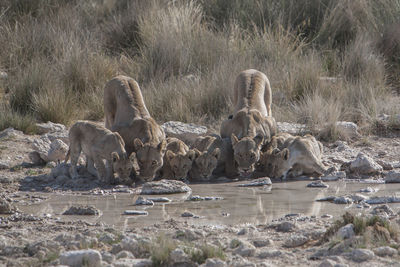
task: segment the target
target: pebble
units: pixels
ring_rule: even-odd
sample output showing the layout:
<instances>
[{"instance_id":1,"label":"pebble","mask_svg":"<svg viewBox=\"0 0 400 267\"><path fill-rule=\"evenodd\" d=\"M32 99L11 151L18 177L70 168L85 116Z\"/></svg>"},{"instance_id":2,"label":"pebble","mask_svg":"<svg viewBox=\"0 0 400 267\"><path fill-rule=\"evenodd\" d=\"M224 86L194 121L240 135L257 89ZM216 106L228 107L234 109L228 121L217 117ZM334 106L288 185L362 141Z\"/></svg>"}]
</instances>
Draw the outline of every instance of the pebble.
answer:
<instances>
[{"instance_id":1,"label":"pebble","mask_svg":"<svg viewBox=\"0 0 400 267\"><path fill-rule=\"evenodd\" d=\"M71 251L65 252L60 255L60 264L62 265L66 265L72 267L78 267L82 266L82 263L85 262L85 266L92 267L102 266L101 265L102 258L101 253L95 250L89 249L87 250L81 250Z\"/></svg>"},{"instance_id":2,"label":"pebble","mask_svg":"<svg viewBox=\"0 0 400 267\"><path fill-rule=\"evenodd\" d=\"M266 177L262 177L264 178L259 178L251 181L248 183L240 184L237 186L242 187L252 187L259 186L272 185L270 178Z\"/></svg>"},{"instance_id":3,"label":"pebble","mask_svg":"<svg viewBox=\"0 0 400 267\"><path fill-rule=\"evenodd\" d=\"M171 202L171 200L169 198L165 197L155 197L157 198L150 197L152 198L148 198L146 199L153 202L157 202L166 203Z\"/></svg>"},{"instance_id":4,"label":"pebble","mask_svg":"<svg viewBox=\"0 0 400 267\"><path fill-rule=\"evenodd\" d=\"M126 215L148 215L148 212L143 210L125 210L123 214Z\"/></svg>"},{"instance_id":5,"label":"pebble","mask_svg":"<svg viewBox=\"0 0 400 267\"><path fill-rule=\"evenodd\" d=\"M284 242L284 246L287 247L292 248L300 246L304 244L309 240L306 236L302 235L301 235L296 234L291 236Z\"/></svg>"},{"instance_id":6,"label":"pebble","mask_svg":"<svg viewBox=\"0 0 400 267\"><path fill-rule=\"evenodd\" d=\"M135 203L135 205L154 205L154 202L151 200L149 200L141 196L139 196Z\"/></svg>"},{"instance_id":7,"label":"pebble","mask_svg":"<svg viewBox=\"0 0 400 267\"><path fill-rule=\"evenodd\" d=\"M328 185L323 182L319 180L320 181L314 181L308 184L307 183L307 187L316 188L327 188L330 186Z\"/></svg>"},{"instance_id":8,"label":"pebble","mask_svg":"<svg viewBox=\"0 0 400 267\"><path fill-rule=\"evenodd\" d=\"M383 257L387 256L392 257L396 255L398 255L398 251L395 249L391 247L387 246L382 246L384 247L380 247L373 249L374 253L378 256Z\"/></svg>"},{"instance_id":9,"label":"pebble","mask_svg":"<svg viewBox=\"0 0 400 267\"><path fill-rule=\"evenodd\" d=\"M374 252L368 249L354 249L351 253L351 259L356 262L361 262L370 260L374 258Z\"/></svg>"}]
</instances>

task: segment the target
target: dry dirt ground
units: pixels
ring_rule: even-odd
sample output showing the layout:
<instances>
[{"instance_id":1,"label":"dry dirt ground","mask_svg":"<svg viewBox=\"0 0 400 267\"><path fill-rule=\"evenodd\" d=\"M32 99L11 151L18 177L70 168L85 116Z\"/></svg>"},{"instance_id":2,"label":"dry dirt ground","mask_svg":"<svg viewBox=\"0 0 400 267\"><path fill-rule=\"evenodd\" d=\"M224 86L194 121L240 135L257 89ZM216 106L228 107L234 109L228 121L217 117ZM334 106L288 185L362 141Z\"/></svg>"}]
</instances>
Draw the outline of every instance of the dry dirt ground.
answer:
<instances>
[{"instance_id":1,"label":"dry dirt ground","mask_svg":"<svg viewBox=\"0 0 400 267\"><path fill-rule=\"evenodd\" d=\"M364 244L359 235L344 239L333 238L326 242L320 241L326 231L334 222L329 216L325 218L298 214L290 214L273 222L259 225L202 225L194 224L192 219L184 220L176 218L155 222L149 226L138 226L134 228L117 229L103 223L91 223L82 219L71 221L47 214L30 215L14 209L19 205L34 205L56 194L73 194L86 195L103 193L122 194L138 192L135 188L119 193L115 186L104 186L92 177L73 180L50 176L53 165L41 166L33 166L27 154L32 151L32 142L37 136L14 134L4 136L0 134L0 192L1 198L0 209L2 214L0 218L0 266L52 266L75 263L79 266L194 266L201 264L208 266L367 266L400 266L398 252L400 242L394 236L379 244ZM349 174L346 178L384 180L389 171L400 172L400 134L392 132L390 137L367 136L353 142L325 143L324 164L347 171L348 163L356 158L360 151L386 167L377 174L364 176L357 173ZM393 224L398 226L399 222L398 210L393 210L394 213L387 216ZM376 247L390 247L377 252ZM68 251L76 252L68 255Z\"/></svg>"}]
</instances>

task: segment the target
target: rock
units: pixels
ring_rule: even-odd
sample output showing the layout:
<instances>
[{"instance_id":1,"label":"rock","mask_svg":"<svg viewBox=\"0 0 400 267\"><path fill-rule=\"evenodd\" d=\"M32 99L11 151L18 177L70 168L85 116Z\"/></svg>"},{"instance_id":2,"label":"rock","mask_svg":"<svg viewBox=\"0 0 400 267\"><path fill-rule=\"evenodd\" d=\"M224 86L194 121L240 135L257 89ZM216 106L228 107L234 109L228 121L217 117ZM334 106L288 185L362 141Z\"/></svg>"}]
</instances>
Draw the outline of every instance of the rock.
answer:
<instances>
[{"instance_id":1,"label":"rock","mask_svg":"<svg viewBox=\"0 0 400 267\"><path fill-rule=\"evenodd\" d=\"M69 177L69 170L70 166L69 164L61 163L57 165L53 168L50 173L50 176L54 178L61 176L65 176Z\"/></svg>"},{"instance_id":2,"label":"rock","mask_svg":"<svg viewBox=\"0 0 400 267\"><path fill-rule=\"evenodd\" d=\"M50 142L52 142L57 139L62 141L66 144L69 145L69 139L68 132L66 129L65 131L53 132L42 135L41 138L42 138L50 140Z\"/></svg>"},{"instance_id":3,"label":"rock","mask_svg":"<svg viewBox=\"0 0 400 267\"><path fill-rule=\"evenodd\" d=\"M320 263L321 264L317 266L319 267L334 267L336 266L336 262L330 259L325 259L324 261Z\"/></svg>"},{"instance_id":4,"label":"rock","mask_svg":"<svg viewBox=\"0 0 400 267\"><path fill-rule=\"evenodd\" d=\"M344 171L335 171L321 177L321 180L326 182L327 181L336 181L341 179L345 179L346 177L346 172Z\"/></svg>"},{"instance_id":5,"label":"rock","mask_svg":"<svg viewBox=\"0 0 400 267\"><path fill-rule=\"evenodd\" d=\"M50 146L51 142L49 139L45 138L38 138L40 139L35 139L32 144L34 151L38 153L40 157L43 161L47 162L51 161L48 158L48 151L50 150Z\"/></svg>"},{"instance_id":6,"label":"rock","mask_svg":"<svg viewBox=\"0 0 400 267\"><path fill-rule=\"evenodd\" d=\"M283 222L277 225L276 230L280 232L291 232L295 230L297 228L295 224L291 222L286 221L284 222Z\"/></svg>"},{"instance_id":7,"label":"rock","mask_svg":"<svg viewBox=\"0 0 400 267\"><path fill-rule=\"evenodd\" d=\"M177 230L175 234L175 238L180 239L178 240L183 240L192 241L197 240L203 237L204 236L203 233L202 233L198 231L194 231L190 229L187 229L183 230Z\"/></svg>"},{"instance_id":8,"label":"rock","mask_svg":"<svg viewBox=\"0 0 400 267\"><path fill-rule=\"evenodd\" d=\"M267 239L260 238L252 240L253 245L258 248L261 247L270 246L274 244L274 243L271 239Z\"/></svg>"},{"instance_id":9,"label":"rock","mask_svg":"<svg viewBox=\"0 0 400 267\"><path fill-rule=\"evenodd\" d=\"M258 258L263 259L275 257L281 256L282 254L282 252L278 250L263 250L259 252L257 256Z\"/></svg>"},{"instance_id":10,"label":"rock","mask_svg":"<svg viewBox=\"0 0 400 267\"><path fill-rule=\"evenodd\" d=\"M302 235L300 235L296 234L291 236L284 242L284 246L290 248L296 247L300 246L304 244L309 240L306 236Z\"/></svg>"},{"instance_id":11,"label":"rock","mask_svg":"<svg viewBox=\"0 0 400 267\"><path fill-rule=\"evenodd\" d=\"M134 205L150 205L150 206L154 205L154 202L143 197L144 196L139 196Z\"/></svg>"},{"instance_id":12,"label":"rock","mask_svg":"<svg viewBox=\"0 0 400 267\"><path fill-rule=\"evenodd\" d=\"M327 219L333 218L333 216L329 214L324 214L320 217L323 218L329 218Z\"/></svg>"},{"instance_id":13,"label":"rock","mask_svg":"<svg viewBox=\"0 0 400 267\"><path fill-rule=\"evenodd\" d=\"M356 159L350 163L350 171L354 173L362 174L367 175L371 175L376 174L382 171L382 167L373 160L373 159L361 152L361 153L358 154Z\"/></svg>"},{"instance_id":14,"label":"rock","mask_svg":"<svg viewBox=\"0 0 400 267\"><path fill-rule=\"evenodd\" d=\"M235 254L237 254L243 257L249 257L254 256L256 249L253 245L247 242L242 241L240 245L232 252Z\"/></svg>"},{"instance_id":15,"label":"rock","mask_svg":"<svg viewBox=\"0 0 400 267\"><path fill-rule=\"evenodd\" d=\"M63 215L99 215L99 210L93 206L71 206L68 210L64 211Z\"/></svg>"},{"instance_id":16,"label":"rock","mask_svg":"<svg viewBox=\"0 0 400 267\"><path fill-rule=\"evenodd\" d=\"M384 197L374 197L370 198L365 201L368 204L372 204L370 205L377 204L394 203L400 203L400 197L392 196L388 197L382 196Z\"/></svg>"},{"instance_id":17,"label":"rock","mask_svg":"<svg viewBox=\"0 0 400 267\"><path fill-rule=\"evenodd\" d=\"M314 181L308 184L307 183L307 187L316 188L327 188L330 186L326 184L320 180L317 181Z\"/></svg>"},{"instance_id":18,"label":"rock","mask_svg":"<svg viewBox=\"0 0 400 267\"><path fill-rule=\"evenodd\" d=\"M367 187L367 188L360 189L360 192L365 193L373 193L378 191L378 188Z\"/></svg>"},{"instance_id":19,"label":"rock","mask_svg":"<svg viewBox=\"0 0 400 267\"><path fill-rule=\"evenodd\" d=\"M336 204L351 204L353 202L352 199L351 199L347 197L341 196L339 197L335 197L333 201Z\"/></svg>"},{"instance_id":20,"label":"rock","mask_svg":"<svg viewBox=\"0 0 400 267\"><path fill-rule=\"evenodd\" d=\"M391 171L387 173L385 177L385 183L400 183L400 172L395 171Z\"/></svg>"},{"instance_id":21,"label":"rock","mask_svg":"<svg viewBox=\"0 0 400 267\"><path fill-rule=\"evenodd\" d=\"M105 251L103 251L101 252L102 258L102 260L110 264L115 260L115 256L109 252Z\"/></svg>"},{"instance_id":22,"label":"rock","mask_svg":"<svg viewBox=\"0 0 400 267\"><path fill-rule=\"evenodd\" d=\"M8 78L8 74L6 72L2 71L0 71L0 79L5 80Z\"/></svg>"},{"instance_id":23,"label":"rock","mask_svg":"<svg viewBox=\"0 0 400 267\"><path fill-rule=\"evenodd\" d=\"M351 253L351 259L356 262L361 262L370 260L374 258L374 252L368 249L354 249Z\"/></svg>"},{"instance_id":24,"label":"rock","mask_svg":"<svg viewBox=\"0 0 400 267\"><path fill-rule=\"evenodd\" d=\"M358 132L358 127L355 123L351 122L342 121L338 121L337 123L336 121L336 129L338 133L339 137L339 138L347 140L348 139L360 138L361 136Z\"/></svg>"},{"instance_id":25,"label":"rock","mask_svg":"<svg viewBox=\"0 0 400 267\"><path fill-rule=\"evenodd\" d=\"M187 144L189 145L193 144L196 138L207 133L207 127L193 124L189 124L181 122L175 121L169 121L161 125L167 137L175 137L183 141Z\"/></svg>"},{"instance_id":26,"label":"rock","mask_svg":"<svg viewBox=\"0 0 400 267\"><path fill-rule=\"evenodd\" d=\"M55 140L51 142L49 151L47 156L49 161L59 162L64 161L68 150L68 145L66 144L62 141L58 139Z\"/></svg>"},{"instance_id":27,"label":"rock","mask_svg":"<svg viewBox=\"0 0 400 267\"><path fill-rule=\"evenodd\" d=\"M337 233L338 236L342 239L348 239L354 236L355 234L354 229L354 225L350 223L340 228L339 229Z\"/></svg>"},{"instance_id":28,"label":"rock","mask_svg":"<svg viewBox=\"0 0 400 267\"><path fill-rule=\"evenodd\" d=\"M225 267L228 265L225 262L218 258L208 258L205 263L199 266L200 267Z\"/></svg>"},{"instance_id":29,"label":"rock","mask_svg":"<svg viewBox=\"0 0 400 267\"><path fill-rule=\"evenodd\" d=\"M395 215L395 213L388 205L384 204L376 207L371 211L371 214L385 217L386 218L390 217Z\"/></svg>"},{"instance_id":30,"label":"rock","mask_svg":"<svg viewBox=\"0 0 400 267\"><path fill-rule=\"evenodd\" d=\"M363 202L369 198L359 193L356 193L348 196L352 201L356 203Z\"/></svg>"},{"instance_id":31,"label":"rock","mask_svg":"<svg viewBox=\"0 0 400 267\"><path fill-rule=\"evenodd\" d=\"M392 257L396 255L398 255L398 251L395 249L391 247L387 246L382 246L384 247L380 247L373 249L373 252L378 256L383 257L387 256Z\"/></svg>"},{"instance_id":32,"label":"rock","mask_svg":"<svg viewBox=\"0 0 400 267\"><path fill-rule=\"evenodd\" d=\"M10 139L24 136L23 132L18 130L16 130L13 128L8 128L0 132L0 140L5 139Z\"/></svg>"},{"instance_id":33,"label":"rock","mask_svg":"<svg viewBox=\"0 0 400 267\"><path fill-rule=\"evenodd\" d=\"M171 260L173 264L180 263L186 263L190 262L189 256L181 249L179 248L175 248L170 254L170 260Z\"/></svg>"},{"instance_id":34,"label":"rock","mask_svg":"<svg viewBox=\"0 0 400 267\"><path fill-rule=\"evenodd\" d=\"M255 179L249 182L250 183L240 184L237 186L241 187L252 187L259 186L272 185L270 178L266 177L261 178Z\"/></svg>"},{"instance_id":35,"label":"rock","mask_svg":"<svg viewBox=\"0 0 400 267\"><path fill-rule=\"evenodd\" d=\"M101 253L95 250L89 249L87 250L83 250L71 251L65 252L60 255L60 264L65 265L67 265L71 267L79 267L83 265L84 262L86 266L91 267L95 267L100 266L102 259Z\"/></svg>"},{"instance_id":36,"label":"rock","mask_svg":"<svg viewBox=\"0 0 400 267\"><path fill-rule=\"evenodd\" d=\"M4 197L0 197L0 214L11 214L15 213L16 209L17 208L13 207L11 203L7 201Z\"/></svg>"},{"instance_id":37,"label":"rock","mask_svg":"<svg viewBox=\"0 0 400 267\"><path fill-rule=\"evenodd\" d=\"M380 165L382 166L383 170L393 170L393 164L382 160L377 160L376 162Z\"/></svg>"},{"instance_id":38,"label":"rock","mask_svg":"<svg viewBox=\"0 0 400 267\"><path fill-rule=\"evenodd\" d=\"M49 121L50 122L44 123L36 123L36 126L38 134L40 134L40 135L53 132L66 131L66 127L64 125L56 123L53 123Z\"/></svg>"},{"instance_id":39,"label":"rock","mask_svg":"<svg viewBox=\"0 0 400 267\"><path fill-rule=\"evenodd\" d=\"M134 258L134 256L131 252L123 250L124 251L120 251L116 256L116 259L127 258Z\"/></svg>"},{"instance_id":40,"label":"rock","mask_svg":"<svg viewBox=\"0 0 400 267\"><path fill-rule=\"evenodd\" d=\"M113 266L116 267L151 267L152 265L152 261L149 259L121 259L114 262L113 261Z\"/></svg>"},{"instance_id":41,"label":"rock","mask_svg":"<svg viewBox=\"0 0 400 267\"><path fill-rule=\"evenodd\" d=\"M170 202L172 201L168 198L164 197L158 197L154 198L150 197L146 199L153 202L157 202L166 203Z\"/></svg>"},{"instance_id":42,"label":"rock","mask_svg":"<svg viewBox=\"0 0 400 267\"><path fill-rule=\"evenodd\" d=\"M182 193L191 192L191 188L184 183L180 181L174 180L167 180L163 179L163 180L145 183L142 188L141 194L151 195L154 194L167 194Z\"/></svg>"},{"instance_id":43,"label":"rock","mask_svg":"<svg viewBox=\"0 0 400 267\"><path fill-rule=\"evenodd\" d=\"M39 153L36 151L31 151L28 155L28 156L33 164L36 165L44 165L46 162L41 158Z\"/></svg>"},{"instance_id":44,"label":"rock","mask_svg":"<svg viewBox=\"0 0 400 267\"><path fill-rule=\"evenodd\" d=\"M9 169L11 167L9 163L8 162L0 161L0 170L7 169Z\"/></svg>"},{"instance_id":45,"label":"rock","mask_svg":"<svg viewBox=\"0 0 400 267\"><path fill-rule=\"evenodd\" d=\"M193 213L186 211L182 213L181 216L182 217L195 217L195 215Z\"/></svg>"},{"instance_id":46,"label":"rock","mask_svg":"<svg viewBox=\"0 0 400 267\"><path fill-rule=\"evenodd\" d=\"M148 212L143 210L125 210L123 214L124 215L148 215Z\"/></svg>"},{"instance_id":47,"label":"rock","mask_svg":"<svg viewBox=\"0 0 400 267\"><path fill-rule=\"evenodd\" d=\"M213 196L209 197L210 196L202 197L198 195L194 195L196 196L189 196L187 199L187 201L204 201L217 200L221 200L224 198L222 197L211 197Z\"/></svg>"},{"instance_id":48,"label":"rock","mask_svg":"<svg viewBox=\"0 0 400 267\"><path fill-rule=\"evenodd\" d=\"M278 131L281 132L285 132L294 135L298 135L306 132L307 128L307 125L303 124L292 123L284 122L277 122Z\"/></svg>"}]
</instances>

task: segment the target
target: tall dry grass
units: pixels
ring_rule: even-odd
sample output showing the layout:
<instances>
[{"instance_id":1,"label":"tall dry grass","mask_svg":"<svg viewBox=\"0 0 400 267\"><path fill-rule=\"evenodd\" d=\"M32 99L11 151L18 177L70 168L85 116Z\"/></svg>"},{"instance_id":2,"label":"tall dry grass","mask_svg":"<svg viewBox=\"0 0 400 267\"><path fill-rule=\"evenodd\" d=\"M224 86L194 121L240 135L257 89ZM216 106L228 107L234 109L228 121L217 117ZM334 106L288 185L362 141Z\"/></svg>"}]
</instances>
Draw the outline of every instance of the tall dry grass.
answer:
<instances>
[{"instance_id":1,"label":"tall dry grass","mask_svg":"<svg viewBox=\"0 0 400 267\"><path fill-rule=\"evenodd\" d=\"M395 27L400 9L398 0L342 0L338 1L328 0L275 1L269 0L232 1L214 0L207 1L131 0L76 0L72 1L38 0L0 1L0 65L9 77L2 85L6 97L2 97L3 111L9 114L0 116L0 128L12 126L29 129L25 121L52 121L68 124L78 119L102 120L103 116L102 94L104 84L115 75L124 74L135 78L140 84L148 109L158 121L177 120L217 125L231 112L233 83L237 74L244 69L254 68L266 73L272 85L274 115L278 121L289 121L305 123L313 130L330 125L330 138L335 136L335 121L349 120L364 124L373 124L380 113L399 114L398 104L389 101L400 82L399 37ZM329 81L320 77L336 77Z\"/></svg>"}]
</instances>

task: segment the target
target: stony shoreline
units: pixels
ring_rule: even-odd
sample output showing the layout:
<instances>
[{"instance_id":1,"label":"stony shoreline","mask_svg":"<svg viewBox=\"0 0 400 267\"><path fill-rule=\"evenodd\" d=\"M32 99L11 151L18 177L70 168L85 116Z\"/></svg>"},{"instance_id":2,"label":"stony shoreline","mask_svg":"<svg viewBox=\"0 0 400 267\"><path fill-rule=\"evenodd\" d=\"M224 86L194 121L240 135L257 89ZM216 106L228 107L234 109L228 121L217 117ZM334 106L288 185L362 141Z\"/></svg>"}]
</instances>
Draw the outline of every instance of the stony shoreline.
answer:
<instances>
[{"instance_id":1,"label":"stony shoreline","mask_svg":"<svg viewBox=\"0 0 400 267\"><path fill-rule=\"evenodd\" d=\"M360 193L327 196L326 200L348 208L351 204L362 217L353 218L351 224L345 217L339 225L328 210L322 216L311 216L300 214L288 214L271 222L259 224L216 224L198 223L196 211L180 211L181 216L153 222L142 226L119 228L100 222L92 223L76 214L74 220L68 220L51 212L32 215L20 211L15 207L34 205L45 201L51 196L63 195L96 197L125 195L138 196L143 187L120 186L104 186L92 177L85 178L85 169L80 170L83 178L72 180L68 177L65 166L51 162L44 165L32 162L32 146L45 139L62 140L65 130L44 133L40 136L30 136L11 129L0 132L0 181L1 185L0 222L0 266L55 266L59 265L114 266L224 266L353 266L359 264L363 266L395 266L399 261L398 250L400 243L397 235L400 222L398 206L384 206L390 202L397 202L400 196L388 195L376 196L376 188L370 184L397 182L400 171L399 157L400 137L387 138L374 136L351 142L340 141L325 144L324 163L332 167L330 174L322 178L323 182L309 181L310 187L303 190L327 190L331 181L338 180L346 184L367 182ZM258 186L270 186L268 181L263 179L256 181L239 181L249 192ZM218 196L192 195L190 201L221 203ZM77 208L71 213L97 217L95 207ZM155 205L168 200L155 196L141 198L141 204L150 200ZM190 191L190 186L177 183L176 188L182 192ZM136 210L132 196L132 207L126 216L144 216L131 213ZM385 238L379 242L371 242L377 232ZM360 218L372 218L373 222L368 219L360 224ZM166 187L153 187L159 191ZM173 198L168 198L169 202L174 202ZM52 149L58 151L57 146Z\"/></svg>"}]
</instances>

